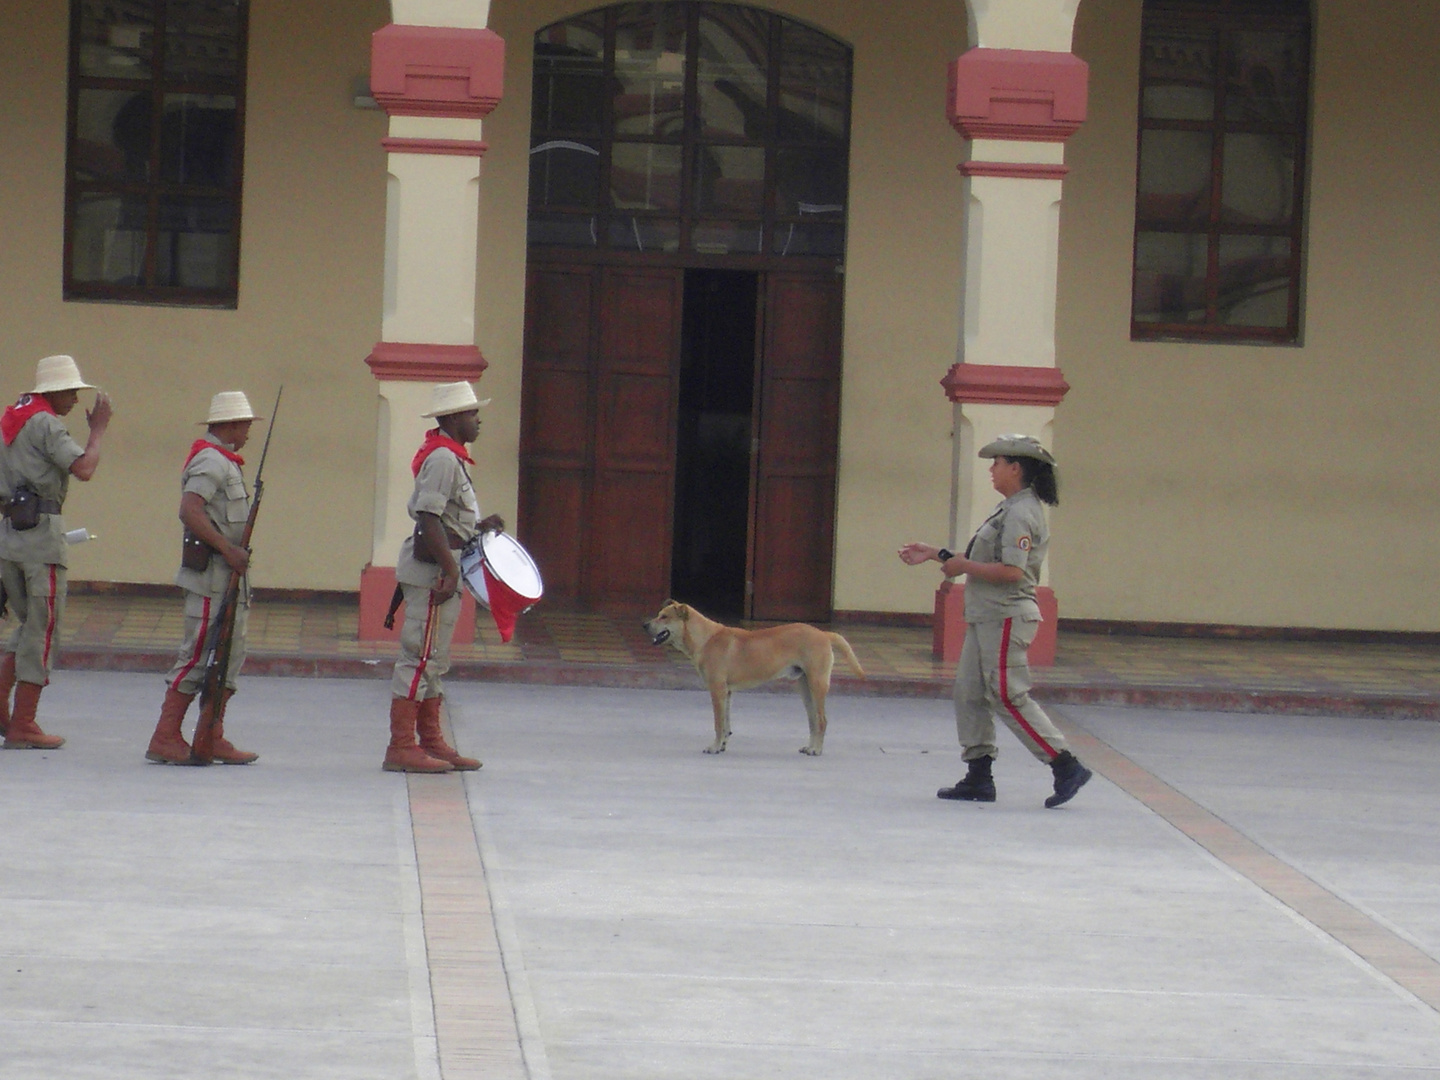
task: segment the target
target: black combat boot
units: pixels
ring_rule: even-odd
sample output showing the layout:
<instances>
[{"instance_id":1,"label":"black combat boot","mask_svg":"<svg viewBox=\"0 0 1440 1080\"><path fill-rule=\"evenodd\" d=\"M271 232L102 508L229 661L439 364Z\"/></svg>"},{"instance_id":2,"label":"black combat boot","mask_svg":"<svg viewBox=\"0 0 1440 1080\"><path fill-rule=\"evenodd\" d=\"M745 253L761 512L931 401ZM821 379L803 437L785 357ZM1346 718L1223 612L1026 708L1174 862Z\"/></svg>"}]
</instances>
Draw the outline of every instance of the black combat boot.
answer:
<instances>
[{"instance_id":1,"label":"black combat boot","mask_svg":"<svg viewBox=\"0 0 1440 1080\"><path fill-rule=\"evenodd\" d=\"M942 799L987 802L994 802L996 798L996 791L991 772L993 758L986 756L969 760L967 775L952 787L938 790L937 797Z\"/></svg>"},{"instance_id":2,"label":"black combat boot","mask_svg":"<svg viewBox=\"0 0 1440 1080\"><path fill-rule=\"evenodd\" d=\"M1055 808L1069 801L1091 778L1093 774L1070 751L1066 750L1057 755L1050 763L1054 776L1054 794L1046 799L1044 805L1048 808Z\"/></svg>"}]
</instances>

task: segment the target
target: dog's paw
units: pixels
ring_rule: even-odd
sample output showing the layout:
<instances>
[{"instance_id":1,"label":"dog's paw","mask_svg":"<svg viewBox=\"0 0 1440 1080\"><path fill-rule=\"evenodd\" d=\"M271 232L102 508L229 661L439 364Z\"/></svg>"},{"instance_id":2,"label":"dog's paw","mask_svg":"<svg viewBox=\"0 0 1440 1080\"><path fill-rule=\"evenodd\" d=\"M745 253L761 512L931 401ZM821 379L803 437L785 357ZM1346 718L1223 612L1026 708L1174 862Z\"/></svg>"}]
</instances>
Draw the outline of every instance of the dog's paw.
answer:
<instances>
[{"instance_id":1,"label":"dog's paw","mask_svg":"<svg viewBox=\"0 0 1440 1080\"><path fill-rule=\"evenodd\" d=\"M723 745L712 745L705 748L703 752L706 754L717 754L725 752L725 746Z\"/></svg>"},{"instance_id":2,"label":"dog's paw","mask_svg":"<svg viewBox=\"0 0 1440 1080\"><path fill-rule=\"evenodd\" d=\"M821 748L808 746L799 748L799 753L811 756L820 756L822 752Z\"/></svg>"}]
</instances>

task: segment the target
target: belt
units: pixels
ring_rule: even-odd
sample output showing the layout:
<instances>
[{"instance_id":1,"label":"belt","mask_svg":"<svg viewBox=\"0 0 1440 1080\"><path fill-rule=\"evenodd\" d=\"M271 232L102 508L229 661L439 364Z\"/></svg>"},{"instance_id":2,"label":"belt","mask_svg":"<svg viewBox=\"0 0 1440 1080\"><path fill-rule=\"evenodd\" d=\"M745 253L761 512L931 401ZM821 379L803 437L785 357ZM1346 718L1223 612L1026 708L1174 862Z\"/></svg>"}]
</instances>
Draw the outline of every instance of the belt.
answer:
<instances>
[{"instance_id":1,"label":"belt","mask_svg":"<svg viewBox=\"0 0 1440 1080\"><path fill-rule=\"evenodd\" d=\"M37 513L49 515L59 515L62 511L62 506L57 500L44 498L37 499ZM4 516L10 516L10 506L7 504L0 503L4 507L3 512Z\"/></svg>"}]
</instances>

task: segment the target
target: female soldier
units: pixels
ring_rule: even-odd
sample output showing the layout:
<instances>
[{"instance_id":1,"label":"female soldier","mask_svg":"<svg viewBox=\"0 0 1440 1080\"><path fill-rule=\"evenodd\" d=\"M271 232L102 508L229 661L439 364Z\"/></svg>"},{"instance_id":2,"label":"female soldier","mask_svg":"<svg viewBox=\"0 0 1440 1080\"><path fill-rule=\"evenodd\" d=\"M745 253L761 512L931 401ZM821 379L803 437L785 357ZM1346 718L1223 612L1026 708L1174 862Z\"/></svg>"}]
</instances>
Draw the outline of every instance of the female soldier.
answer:
<instances>
[{"instance_id":1,"label":"female soldier","mask_svg":"<svg viewBox=\"0 0 1440 1080\"><path fill-rule=\"evenodd\" d=\"M1066 741L1042 709L1030 698L1027 650L1039 627L1040 613L1034 596L1049 537L1042 503L1059 505L1054 458L1036 439L1023 435L1004 435L981 448L979 457L992 459L991 481L1004 500L971 539L963 556L919 542L902 546L898 556L909 566L936 559L947 577L965 576L966 634L956 673L954 697L958 733L968 774L952 787L939 789L938 798L990 802L997 798L991 768L996 754L994 717L997 713L1027 748L1054 771L1054 794L1045 800L1045 807L1057 807L1070 800L1093 775L1068 749Z\"/></svg>"}]
</instances>

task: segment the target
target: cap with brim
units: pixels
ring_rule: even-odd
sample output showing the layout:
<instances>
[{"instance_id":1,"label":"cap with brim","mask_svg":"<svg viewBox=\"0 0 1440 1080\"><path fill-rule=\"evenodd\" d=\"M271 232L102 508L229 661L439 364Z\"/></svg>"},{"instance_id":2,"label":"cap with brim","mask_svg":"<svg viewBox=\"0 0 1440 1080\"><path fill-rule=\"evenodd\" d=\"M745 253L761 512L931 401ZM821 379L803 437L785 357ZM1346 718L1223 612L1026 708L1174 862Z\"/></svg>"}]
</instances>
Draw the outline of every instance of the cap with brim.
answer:
<instances>
[{"instance_id":1,"label":"cap with brim","mask_svg":"<svg viewBox=\"0 0 1440 1080\"><path fill-rule=\"evenodd\" d=\"M489 404L491 399L477 400L472 386L467 382L462 381L435 385L432 390L430 410L421 415L426 418L436 418L474 410Z\"/></svg>"},{"instance_id":2,"label":"cap with brim","mask_svg":"<svg viewBox=\"0 0 1440 1080\"><path fill-rule=\"evenodd\" d=\"M253 410L245 393L240 391L226 391L215 394L212 399L208 418L201 424L210 425L231 422L256 420L261 418Z\"/></svg>"},{"instance_id":3,"label":"cap with brim","mask_svg":"<svg viewBox=\"0 0 1440 1080\"><path fill-rule=\"evenodd\" d=\"M978 455L983 458L1005 457L1010 458L1032 458L1055 466L1056 460L1051 453L1034 438L1023 434L1011 434L1001 436L988 443L978 451Z\"/></svg>"},{"instance_id":4,"label":"cap with brim","mask_svg":"<svg viewBox=\"0 0 1440 1080\"><path fill-rule=\"evenodd\" d=\"M70 355L53 355L41 359L37 364L35 389L31 392L38 394L56 393L70 390L93 389L92 385L83 381L75 360Z\"/></svg>"}]
</instances>

